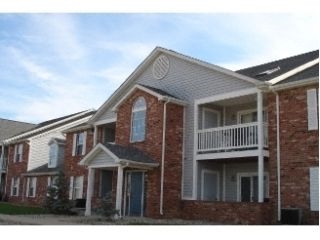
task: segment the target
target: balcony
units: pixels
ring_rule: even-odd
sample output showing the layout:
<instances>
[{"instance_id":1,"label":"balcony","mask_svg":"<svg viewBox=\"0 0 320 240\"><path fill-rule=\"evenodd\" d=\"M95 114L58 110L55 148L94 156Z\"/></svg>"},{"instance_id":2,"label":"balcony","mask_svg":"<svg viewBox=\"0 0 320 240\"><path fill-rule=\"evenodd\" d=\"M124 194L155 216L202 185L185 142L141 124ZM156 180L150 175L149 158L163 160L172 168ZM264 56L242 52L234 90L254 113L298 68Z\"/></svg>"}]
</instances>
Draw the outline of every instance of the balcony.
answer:
<instances>
[{"instance_id":1,"label":"balcony","mask_svg":"<svg viewBox=\"0 0 320 240\"><path fill-rule=\"evenodd\" d=\"M198 130L197 137L197 154L206 153L211 153L227 151L239 150L250 150L258 148L258 122L252 122L250 123L240 124L213 128ZM268 137L267 133L268 128L266 122L263 125L264 134L263 138L264 142L264 148L268 148Z\"/></svg>"}]
</instances>

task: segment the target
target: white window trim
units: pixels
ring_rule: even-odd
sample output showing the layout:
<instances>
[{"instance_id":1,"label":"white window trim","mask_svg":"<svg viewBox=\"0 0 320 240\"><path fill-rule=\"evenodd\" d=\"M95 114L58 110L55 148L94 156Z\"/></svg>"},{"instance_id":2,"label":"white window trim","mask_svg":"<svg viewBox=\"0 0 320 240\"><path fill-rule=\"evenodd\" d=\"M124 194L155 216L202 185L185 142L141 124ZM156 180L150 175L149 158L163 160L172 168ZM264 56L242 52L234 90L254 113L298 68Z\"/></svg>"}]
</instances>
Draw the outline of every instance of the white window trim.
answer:
<instances>
[{"instance_id":1,"label":"white window trim","mask_svg":"<svg viewBox=\"0 0 320 240\"><path fill-rule=\"evenodd\" d=\"M87 131L83 131L83 132L74 133L73 136L73 143L72 152L72 156L82 156L85 155L86 151L86 145ZM79 155L76 153L77 143L77 137L79 134L83 134L83 140L82 149L82 153Z\"/></svg>"},{"instance_id":2,"label":"white window trim","mask_svg":"<svg viewBox=\"0 0 320 240\"><path fill-rule=\"evenodd\" d=\"M12 177L11 182L11 194L9 195L14 196L19 196L19 189L20 183L20 179L21 178L17 177ZM14 181L15 178L17 179L17 188L16 195L13 195Z\"/></svg>"},{"instance_id":3,"label":"white window trim","mask_svg":"<svg viewBox=\"0 0 320 240\"><path fill-rule=\"evenodd\" d=\"M23 149L23 143L19 143L15 145L14 150L14 162L20 162L22 161ZM16 159L17 155L18 154L19 154L19 158L18 160Z\"/></svg>"},{"instance_id":4,"label":"white window trim","mask_svg":"<svg viewBox=\"0 0 320 240\"><path fill-rule=\"evenodd\" d=\"M36 196L36 189L37 181L37 177L28 177L27 179L27 183L26 196L29 197L35 198ZM29 192L30 188L29 190L30 185L30 181L32 181L33 186L32 186L34 190L33 191L32 195L29 195Z\"/></svg>"},{"instance_id":5,"label":"white window trim","mask_svg":"<svg viewBox=\"0 0 320 240\"><path fill-rule=\"evenodd\" d=\"M207 173L213 174L217 175L217 187L216 185L217 193L217 200L215 201L220 201L220 173L217 171L206 169L202 169L201 174L201 200L204 200L204 174Z\"/></svg>"},{"instance_id":6,"label":"white window trim","mask_svg":"<svg viewBox=\"0 0 320 240\"><path fill-rule=\"evenodd\" d=\"M58 158L59 148L58 144L54 143L51 143L53 144L50 144L49 149L49 157L48 168L53 168L57 166ZM55 147L55 156L52 160L51 157L51 149L54 145ZM50 161L51 160L53 161Z\"/></svg>"},{"instance_id":7,"label":"white window trim","mask_svg":"<svg viewBox=\"0 0 320 240\"><path fill-rule=\"evenodd\" d=\"M310 185L310 210L313 211L319 211L319 167L310 167L309 171Z\"/></svg>"},{"instance_id":8,"label":"white window trim","mask_svg":"<svg viewBox=\"0 0 320 240\"><path fill-rule=\"evenodd\" d=\"M147 103L144 97L143 96L139 96L134 102L133 107L132 105L131 117L130 134L130 143L141 142L145 141L146 134L146 130L147 124L146 126L147 112ZM144 136L142 140L133 140L133 119L134 113L139 112L141 111L145 111L145 131ZM143 98L145 103L145 107L141 107L137 108L134 110L134 107L136 103L140 98Z\"/></svg>"},{"instance_id":9,"label":"white window trim","mask_svg":"<svg viewBox=\"0 0 320 240\"><path fill-rule=\"evenodd\" d=\"M80 199L83 198L83 184L84 176L71 176L70 179L69 194L69 198L70 200L74 200L78 199L75 195L75 191L76 187L75 186L76 178L80 178L80 183L79 187L76 188L79 189L80 197Z\"/></svg>"},{"instance_id":10,"label":"white window trim","mask_svg":"<svg viewBox=\"0 0 320 240\"><path fill-rule=\"evenodd\" d=\"M204 128L205 124L205 116L206 112L212 112L217 114L218 118L217 125L218 125L217 127L221 126L220 122L221 118L221 115L219 111L217 110L206 107L203 107L202 110L202 129L206 129Z\"/></svg>"},{"instance_id":11,"label":"white window trim","mask_svg":"<svg viewBox=\"0 0 320 240\"><path fill-rule=\"evenodd\" d=\"M241 177L252 177L257 176L258 178L258 173L254 172L240 172L238 173L237 174L237 201L240 202L241 202ZM264 177L266 177L266 194L265 198L269 198L270 194L269 196L269 174L268 172L264 172ZM252 191L252 189L249 190Z\"/></svg>"}]
</instances>

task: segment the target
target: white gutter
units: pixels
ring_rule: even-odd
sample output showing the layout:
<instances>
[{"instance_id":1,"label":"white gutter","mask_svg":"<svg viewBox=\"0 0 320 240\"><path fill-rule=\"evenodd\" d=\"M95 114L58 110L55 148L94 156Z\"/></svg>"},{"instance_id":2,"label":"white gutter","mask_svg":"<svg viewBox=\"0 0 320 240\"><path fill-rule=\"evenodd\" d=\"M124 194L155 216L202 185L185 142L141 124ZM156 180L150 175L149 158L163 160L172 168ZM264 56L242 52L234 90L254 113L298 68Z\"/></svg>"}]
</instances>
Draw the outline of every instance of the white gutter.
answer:
<instances>
[{"instance_id":1,"label":"white gutter","mask_svg":"<svg viewBox=\"0 0 320 240\"><path fill-rule=\"evenodd\" d=\"M165 151L165 146L166 128L166 121L167 107L166 109L168 102L169 104L169 100L167 100L164 104L163 122L163 126L162 143L162 149L161 166L161 178L160 195L160 215L163 215L163 198L164 190L163 192L164 182L164 169Z\"/></svg>"},{"instance_id":2,"label":"white gutter","mask_svg":"<svg viewBox=\"0 0 320 240\"><path fill-rule=\"evenodd\" d=\"M279 113L280 115L279 108L279 96L277 92L276 93L276 119L277 129L276 127L277 134L276 132L277 140L276 138L277 146L277 157L276 155L277 163L277 196L278 196L277 200L278 204L277 203L278 216L278 220L280 223L281 219L281 185L280 166L281 168L280 161L281 161L280 154L280 118Z\"/></svg>"},{"instance_id":3,"label":"white gutter","mask_svg":"<svg viewBox=\"0 0 320 240\"><path fill-rule=\"evenodd\" d=\"M278 85L270 86L270 89L276 91L284 90L297 87L302 87L307 85L319 83L319 77L311 77L313 78L309 78L297 81L285 83L281 84L281 83Z\"/></svg>"},{"instance_id":4,"label":"white gutter","mask_svg":"<svg viewBox=\"0 0 320 240\"><path fill-rule=\"evenodd\" d=\"M293 69L279 76L268 81L268 83L275 84L283 80L300 72L315 65L319 63L319 58L316 59L311 61L299 66L299 67Z\"/></svg>"}]
</instances>

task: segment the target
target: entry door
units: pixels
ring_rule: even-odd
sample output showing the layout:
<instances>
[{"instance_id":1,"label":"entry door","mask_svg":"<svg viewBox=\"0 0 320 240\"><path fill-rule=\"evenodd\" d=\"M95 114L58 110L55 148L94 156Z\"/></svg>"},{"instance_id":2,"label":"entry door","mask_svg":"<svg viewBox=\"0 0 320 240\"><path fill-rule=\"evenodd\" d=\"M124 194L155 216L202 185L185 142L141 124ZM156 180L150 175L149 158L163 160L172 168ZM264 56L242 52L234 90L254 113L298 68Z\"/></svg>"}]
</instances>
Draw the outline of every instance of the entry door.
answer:
<instances>
[{"instance_id":1,"label":"entry door","mask_svg":"<svg viewBox=\"0 0 320 240\"><path fill-rule=\"evenodd\" d=\"M257 176L241 176L241 180L240 178L241 184L240 182L241 186L240 192L241 196L241 202L257 202L258 200L258 180Z\"/></svg>"},{"instance_id":2,"label":"entry door","mask_svg":"<svg viewBox=\"0 0 320 240\"><path fill-rule=\"evenodd\" d=\"M144 200L143 198L144 194L144 173L142 172L137 172L133 171L131 172L127 172L127 188L126 193L127 191L126 202L126 215L131 216L143 216L143 212Z\"/></svg>"},{"instance_id":3,"label":"entry door","mask_svg":"<svg viewBox=\"0 0 320 240\"><path fill-rule=\"evenodd\" d=\"M203 170L202 171L202 182L201 195L201 199L207 201L215 201L219 200L219 176L218 172L205 169Z\"/></svg>"}]
</instances>

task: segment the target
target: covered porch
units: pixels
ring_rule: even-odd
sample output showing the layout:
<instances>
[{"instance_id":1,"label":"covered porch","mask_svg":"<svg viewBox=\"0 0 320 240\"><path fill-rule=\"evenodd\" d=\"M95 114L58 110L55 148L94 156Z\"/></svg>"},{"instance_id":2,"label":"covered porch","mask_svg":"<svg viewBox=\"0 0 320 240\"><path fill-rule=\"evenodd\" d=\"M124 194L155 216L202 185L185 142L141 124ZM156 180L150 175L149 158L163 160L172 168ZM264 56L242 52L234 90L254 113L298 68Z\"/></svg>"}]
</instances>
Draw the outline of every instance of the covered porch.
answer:
<instances>
[{"instance_id":1,"label":"covered porch","mask_svg":"<svg viewBox=\"0 0 320 240\"><path fill-rule=\"evenodd\" d=\"M115 186L114 193L115 191L115 209L117 210L120 217L128 215L137 216L143 216L144 212L144 192L145 190L144 181L145 172L159 165L158 163L150 158L141 151L135 148L122 146L108 143L104 144L99 143L83 158L79 164L88 167L88 181L86 199L86 206L85 215L89 217L92 213L92 200L93 190L96 188L94 178L96 170L98 169L106 171L117 171L116 184L110 184ZM105 181L113 181L112 178L106 178Z\"/></svg>"}]
</instances>

